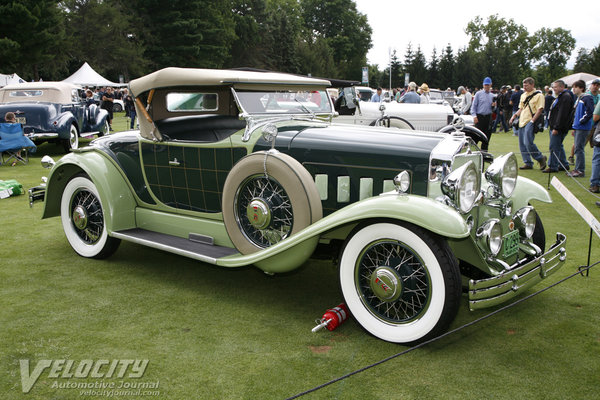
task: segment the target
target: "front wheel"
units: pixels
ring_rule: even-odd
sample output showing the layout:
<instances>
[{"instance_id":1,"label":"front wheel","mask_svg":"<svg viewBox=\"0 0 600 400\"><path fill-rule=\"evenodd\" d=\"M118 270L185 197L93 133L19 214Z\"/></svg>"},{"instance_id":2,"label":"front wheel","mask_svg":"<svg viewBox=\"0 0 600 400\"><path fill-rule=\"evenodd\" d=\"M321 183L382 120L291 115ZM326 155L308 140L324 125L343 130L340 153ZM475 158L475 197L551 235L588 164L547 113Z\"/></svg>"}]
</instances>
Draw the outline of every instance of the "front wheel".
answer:
<instances>
[{"instance_id":1,"label":"front wheel","mask_svg":"<svg viewBox=\"0 0 600 400\"><path fill-rule=\"evenodd\" d=\"M340 261L340 279L342 291L346 302L352 314L361 326L376 337L390 342L406 344L420 342L434 337L444 332L456 316L461 295L461 282L459 269L446 241L416 226L409 224L383 223L374 223L358 229L346 243Z\"/></svg>"},{"instance_id":2,"label":"front wheel","mask_svg":"<svg viewBox=\"0 0 600 400\"><path fill-rule=\"evenodd\" d=\"M97 189L91 180L84 176L76 176L68 182L63 192L61 203L61 220L66 237L72 247L80 256L99 259L108 257L116 251L120 243L119 239L108 237L103 209Z\"/></svg>"}]
</instances>

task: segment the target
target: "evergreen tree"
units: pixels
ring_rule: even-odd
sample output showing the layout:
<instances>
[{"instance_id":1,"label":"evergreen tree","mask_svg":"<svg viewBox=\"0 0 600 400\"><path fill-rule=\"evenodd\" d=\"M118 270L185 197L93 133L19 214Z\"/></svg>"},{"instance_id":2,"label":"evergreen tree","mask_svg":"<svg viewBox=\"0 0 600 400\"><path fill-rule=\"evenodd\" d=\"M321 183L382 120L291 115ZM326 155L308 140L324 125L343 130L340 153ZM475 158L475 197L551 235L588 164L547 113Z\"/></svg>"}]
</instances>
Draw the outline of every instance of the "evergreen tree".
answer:
<instances>
[{"instance_id":1,"label":"evergreen tree","mask_svg":"<svg viewBox=\"0 0 600 400\"><path fill-rule=\"evenodd\" d=\"M452 46L449 43L446 47L439 63L439 79L442 85L447 87L449 86L455 90L458 85L454 78L454 71L455 63Z\"/></svg>"},{"instance_id":2,"label":"evergreen tree","mask_svg":"<svg viewBox=\"0 0 600 400\"><path fill-rule=\"evenodd\" d=\"M68 53L63 50L68 43L65 32L64 17L63 11L58 7L58 2L50 0L21 0L9 2L5 1L0 4L0 14L2 18L0 25L0 57L3 66L11 72L17 72L22 78L38 80L42 77L47 80L52 79L57 79L67 72L66 64L68 59Z\"/></svg>"},{"instance_id":3,"label":"evergreen tree","mask_svg":"<svg viewBox=\"0 0 600 400\"><path fill-rule=\"evenodd\" d=\"M428 76L427 81L430 88L440 88L445 87L448 83L443 83L440 79L440 64L439 66L440 61L437 55L437 50L434 45L432 53L431 60L428 67Z\"/></svg>"}]
</instances>

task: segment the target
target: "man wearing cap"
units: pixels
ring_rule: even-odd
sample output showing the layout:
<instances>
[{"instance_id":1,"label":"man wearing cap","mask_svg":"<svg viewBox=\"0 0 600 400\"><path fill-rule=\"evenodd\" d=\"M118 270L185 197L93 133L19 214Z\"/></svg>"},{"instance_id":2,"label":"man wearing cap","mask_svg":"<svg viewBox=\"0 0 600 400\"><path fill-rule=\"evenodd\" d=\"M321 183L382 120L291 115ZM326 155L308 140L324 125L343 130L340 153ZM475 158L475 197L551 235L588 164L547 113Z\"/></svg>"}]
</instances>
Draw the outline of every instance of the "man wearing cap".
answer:
<instances>
[{"instance_id":1,"label":"man wearing cap","mask_svg":"<svg viewBox=\"0 0 600 400\"><path fill-rule=\"evenodd\" d=\"M591 82L589 90L586 92L593 96L594 106L596 106L600 101L600 78L596 78Z\"/></svg>"},{"instance_id":2,"label":"man wearing cap","mask_svg":"<svg viewBox=\"0 0 600 400\"><path fill-rule=\"evenodd\" d=\"M483 151L487 151L491 137L490 125L491 119L492 111L495 106L494 94L491 91L492 81L490 77L486 77L483 82L483 89L479 90L475 95L471 107L471 113L474 117L475 127L482 131L487 137L487 142L483 142L481 148Z\"/></svg>"},{"instance_id":3,"label":"man wearing cap","mask_svg":"<svg viewBox=\"0 0 600 400\"><path fill-rule=\"evenodd\" d=\"M511 126L516 117L519 117L519 126L518 131L519 143L519 147L524 164L518 169L533 169L533 163L532 158L539 162L541 171L547 168L547 157L542 154L534 142L535 137L534 132L534 124L539 118L543 118L544 96L540 91L535 91L535 82L533 78L529 77L523 80L524 93L520 97L519 109L511 118L510 122Z\"/></svg>"}]
</instances>

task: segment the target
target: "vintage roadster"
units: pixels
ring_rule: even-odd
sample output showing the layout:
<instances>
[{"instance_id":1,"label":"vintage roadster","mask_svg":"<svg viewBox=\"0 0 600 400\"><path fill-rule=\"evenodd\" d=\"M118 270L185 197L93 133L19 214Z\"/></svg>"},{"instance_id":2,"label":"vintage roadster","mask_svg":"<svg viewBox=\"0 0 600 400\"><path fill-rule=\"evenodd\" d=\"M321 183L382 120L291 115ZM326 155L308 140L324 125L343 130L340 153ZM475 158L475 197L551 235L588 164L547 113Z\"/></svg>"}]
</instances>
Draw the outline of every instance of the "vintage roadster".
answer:
<instances>
[{"instance_id":1,"label":"vintage roadster","mask_svg":"<svg viewBox=\"0 0 600 400\"><path fill-rule=\"evenodd\" d=\"M33 82L8 85L0 89L0 117L9 111L16 113L17 121L23 125L25 135L35 142L53 141L61 143L66 151L77 148L79 144L79 137L91 137L95 135L101 136L109 133L108 112L95 105L86 105L84 90L79 86L62 82Z\"/></svg>"},{"instance_id":2,"label":"vintage roadster","mask_svg":"<svg viewBox=\"0 0 600 400\"><path fill-rule=\"evenodd\" d=\"M332 258L339 259L339 277L342 294L353 316L368 331L382 340L400 343L423 341L445 331L456 315L461 299L461 288L466 286L471 310L493 306L510 299L557 270L565 262L565 236L559 233L547 250L542 222L530 202L551 202L548 191L529 179L517 176L517 160L512 153L501 156L485 169L483 155L461 131L451 134L332 124L333 108L326 91L329 81L275 73L167 68L130 82L140 120L140 132L131 131L100 138L54 162L47 157L42 162L52 167L46 185L30 189L30 201L45 200L43 218L60 216L69 245L82 257L101 258L114 254L121 239L225 267L254 265L269 274L288 272L308 261L318 244L327 247Z\"/></svg>"}]
</instances>

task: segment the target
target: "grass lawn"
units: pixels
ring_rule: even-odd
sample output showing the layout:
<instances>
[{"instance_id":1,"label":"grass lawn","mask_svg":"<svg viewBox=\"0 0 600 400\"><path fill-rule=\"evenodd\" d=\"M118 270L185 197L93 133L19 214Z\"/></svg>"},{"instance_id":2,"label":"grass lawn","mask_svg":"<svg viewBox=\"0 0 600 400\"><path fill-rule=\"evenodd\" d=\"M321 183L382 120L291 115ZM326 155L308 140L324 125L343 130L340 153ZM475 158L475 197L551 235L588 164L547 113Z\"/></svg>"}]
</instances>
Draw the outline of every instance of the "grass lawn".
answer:
<instances>
[{"instance_id":1,"label":"grass lawn","mask_svg":"<svg viewBox=\"0 0 600 400\"><path fill-rule=\"evenodd\" d=\"M76 256L65 238L59 218L40 220L42 204L29 209L27 195L0 200L0 399L97 399L103 396L81 394L79 389L53 388L52 384L103 381L119 385L120 379L72 379L51 378L47 369L28 394L22 394L19 360L30 359L30 371L40 359L99 360L149 359L144 377L125 382L159 382L159 399L262 399L285 398L406 349L371 337L352 318L334 332L311 333L314 322L324 311L342 301L337 278L337 267L328 261L311 260L294 273L271 277L252 267L233 270L219 268L171 254L125 242L111 258L98 261ZM589 278L576 277L513 308L437 342L306 396L311 399L598 399L600 388L600 267L591 270ZM532 293L568 275L587 262L589 227L552 187L553 204L535 203L544 223L548 243L555 241L555 231L566 233L568 262L560 271L528 292ZM27 188L37 185L46 173L38 161L45 153L60 158L63 148L53 144L42 144L27 166L0 166L0 180L16 179ZM593 204L598 199L588 192L589 178L573 180L562 174L555 175L599 218L600 209ZM490 151L496 155L518 150L517 138L503 132L492 137ZM486 314L491 310L469 311L465 295L453 329ZM535 169L522 173L546 187L548 176ZM544 131L535 138L541 151L548 152L548 134ZM600 258L599 237L593 236L592 262ZM125 129L125 118L118 112L113 125L116 131ZM591 172L591 148L586 149L588 177ZM564 146L569 149L574 139L569 135Z\"/></svg>"}]
</instances>

